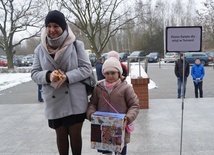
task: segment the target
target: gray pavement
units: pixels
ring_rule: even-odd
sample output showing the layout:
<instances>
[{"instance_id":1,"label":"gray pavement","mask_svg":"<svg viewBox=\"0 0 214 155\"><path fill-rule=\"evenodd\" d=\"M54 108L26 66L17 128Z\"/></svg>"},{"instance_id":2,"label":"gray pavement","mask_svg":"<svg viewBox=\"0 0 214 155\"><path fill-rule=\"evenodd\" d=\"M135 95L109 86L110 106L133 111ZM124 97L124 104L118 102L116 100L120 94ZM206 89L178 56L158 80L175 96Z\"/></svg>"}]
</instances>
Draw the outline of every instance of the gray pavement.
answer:
<instances>
[{"instance_id":1,"label":"gray pavement","mask_svg":"<svg viewBox=\"0 0 214 155\"><path fill-rule=\"evenodd\" d=\"M0 104L0 122L1 126L0 135L0 155L57 155L57 149L54 130L48 128L47 121L44 117L43 110L43 104L37 103L33 103L29 104ZM180 148L181 118L181 100L175 99L150 99L150 109L141 109L138 117L135 123L135 130L131 137L131 142L128 146L128 155L179 155ZM183 144L182 155L214 155L214 117L213 108L214 110L213 98L209 98L197 99L192 98L184 100L185 107L184 112ZM94 155L98 154L95 150L90 148L90 122L86 120L83 127L83 146L82 155Z\"/></svg>"},{"instance_id":2,"label":"gray pavement","mask_svg":"<svg viewBox=\"0 0 214 155\"><path fill-rule=\"evenodd\" d=\"M149 77L150 78L155 82L158 87L158 89L153 89L149 90L149 98L152 99L163 99L176 98L177 96L177 81L176 77L174 73L174 63L167 63L161 64L161 67L159 68L158 64L149 63L148 65L149 67L147 73ZM214 97L214 90L213 92L214 84L213 80L214 74L214 70L213 66L205 66L205 74L203 82L204 97L206 98L209 97ZM194 87L191 75L190 74L187 81L186 92L186 98L194 98Z\"/></svg>"},{"instance_id":3,"label":"gray pavement","mask_svg":"<svg viewBox=\"0 0 214 155\"><path fill-rule=\"evenodd\" d=\"M0 91L0 122L1 126L0 135L0 155L57 155L57 149L54 130L50 129L47 124L47 121L44 117L43 108L43 103L37 102L37 85L31 81L2 91ZM173 67L157 69L157 66L152 67L152 64L148 71L149 76L159 85L159 89L150 90L149 95L149 109L141 109L138 117L135 122L135 130L131 137L131 142L128 146L128 151L127 155L180 155L181 117L182 109L181 111L182 99L176 99L176 81L173 81L174 75L169 72ZM205 88L205 97L196 99L190 94L193 93L190 84L187 97L184 101L184 118L182 151L182 155L214 155L214 112L213 114L214 107L213 82L209 81L213 76L213 69L207 72L206 80L212 83ZM97 155L96 150L90 148L90 122L86 120L84 124L82 132L83 138L83 144L82 155Z\"/></svg>"}]
</instances>

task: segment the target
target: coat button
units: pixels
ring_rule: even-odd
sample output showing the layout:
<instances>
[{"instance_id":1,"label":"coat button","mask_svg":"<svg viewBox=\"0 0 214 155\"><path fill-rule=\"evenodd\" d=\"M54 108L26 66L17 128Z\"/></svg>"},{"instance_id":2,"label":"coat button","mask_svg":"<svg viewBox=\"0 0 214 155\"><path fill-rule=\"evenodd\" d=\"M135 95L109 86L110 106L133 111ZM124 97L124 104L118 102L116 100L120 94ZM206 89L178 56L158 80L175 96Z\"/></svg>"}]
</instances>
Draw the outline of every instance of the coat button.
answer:
<instances>
[{"instance_id":1,"label":"coat button","mask_svg":"<svg viewBox=\"0 0 214 155\"><path fill-rule=\"evenodd\" d=\"M68 94L68 91L65 91L65 94Z\"/></svg>"},{"instance_id":2,"label":"coat button","mask_svg":"<svg viewBox=\"0 0 214 155\"><path fill-rule=\"evenodd\" d=\"M54 94L52 97L53 98L55 98Z\"/></svg>"}]
</instances>

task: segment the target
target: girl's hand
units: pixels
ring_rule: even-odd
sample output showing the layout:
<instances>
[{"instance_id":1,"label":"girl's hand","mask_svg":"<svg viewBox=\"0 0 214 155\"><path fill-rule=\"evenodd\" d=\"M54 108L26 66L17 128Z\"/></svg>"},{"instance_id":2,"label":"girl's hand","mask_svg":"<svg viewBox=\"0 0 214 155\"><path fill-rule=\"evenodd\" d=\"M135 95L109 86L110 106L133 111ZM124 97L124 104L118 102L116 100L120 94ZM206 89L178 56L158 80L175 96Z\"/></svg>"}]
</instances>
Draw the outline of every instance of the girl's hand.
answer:
<instances>
[{"instance_id":1,"label":"girl's hand","mask_svg":"<svg viewBox=\"0 0 214 155\"><path fill-rule=\"evenodd\" d=\"M94 113L94 112L90 114L88 120L91 121L91 117Z\"/></svg>"},{"instance_id":2,"label":"girl's hand","mask_svg":"<svg viewBox=\"0 0 214 155\"><path fill-rule=\"evenodd\" d=\"M124 122L123 126L124 125L123 127L124 131L126 127L128 122L126 115L124 118Z\"/></svg>"}]
</instances>

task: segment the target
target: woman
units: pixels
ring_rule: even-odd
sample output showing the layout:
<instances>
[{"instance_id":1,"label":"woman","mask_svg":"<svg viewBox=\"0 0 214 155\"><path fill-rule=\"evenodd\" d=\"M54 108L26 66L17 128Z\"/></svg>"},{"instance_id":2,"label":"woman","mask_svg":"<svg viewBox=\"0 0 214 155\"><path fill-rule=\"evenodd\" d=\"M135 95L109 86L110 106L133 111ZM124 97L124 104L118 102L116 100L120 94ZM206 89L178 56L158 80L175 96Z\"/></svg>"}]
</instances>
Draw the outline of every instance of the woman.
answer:
<instances>
[{"instance_id":1,"label":"woman","mask_svg":"<svg viewBox=\"0 0 214 155\"><path fill-rule=\"evenodd\" d=\"M58 149L60 155L69 155L69 136L70 138L70 144L73 155L81 155L82 143L81 131L84 120L86 116L86 111L88 104L88 100L85 85L81 81L89 76L92 72L90 61L84 49L84 44L80 41L76 41L77 52L74 46L75 37L65 20L64 14L56 10L48 12L45 21L45 30L41 36L41 43L35 50L35 57L31 73L32 79L38 84L42 84L42 90L45 107L45 115L48 120L49 126L50 128L55 129Z\"/></svg>"}]
</instances>

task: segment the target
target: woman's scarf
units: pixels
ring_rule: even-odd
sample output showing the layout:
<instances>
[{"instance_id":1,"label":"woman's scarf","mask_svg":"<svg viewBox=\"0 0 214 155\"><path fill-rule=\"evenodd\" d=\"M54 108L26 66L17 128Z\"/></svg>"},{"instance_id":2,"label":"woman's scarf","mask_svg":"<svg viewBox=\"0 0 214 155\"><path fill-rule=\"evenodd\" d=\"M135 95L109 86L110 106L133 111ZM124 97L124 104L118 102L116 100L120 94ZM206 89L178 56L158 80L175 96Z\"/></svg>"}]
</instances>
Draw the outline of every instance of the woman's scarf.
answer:
<instances>
[{"instance_id":1,"label":"woman's scarf","mask_svg":"<svg viewBox=\"0 0 214 155\"><path fill-rule=\"evenodd\" d=\"M46 37L47 45L49 45L53 50L59 48L63 43L68 35L68 31L66 29L62 34L62 35L56 38L52 39L48 36Z\"/></svg>"}]
</instances>

